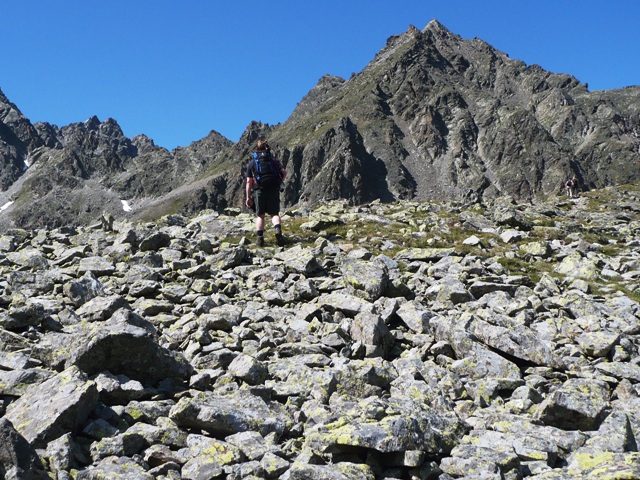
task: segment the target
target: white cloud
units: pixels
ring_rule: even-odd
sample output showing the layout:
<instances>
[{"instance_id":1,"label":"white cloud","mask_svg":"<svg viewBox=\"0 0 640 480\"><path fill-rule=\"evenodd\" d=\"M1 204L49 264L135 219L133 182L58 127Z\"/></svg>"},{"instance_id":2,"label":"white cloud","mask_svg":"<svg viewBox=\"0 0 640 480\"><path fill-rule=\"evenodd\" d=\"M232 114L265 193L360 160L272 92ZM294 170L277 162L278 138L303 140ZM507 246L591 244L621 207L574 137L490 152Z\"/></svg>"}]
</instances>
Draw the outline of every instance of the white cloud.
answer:
<instances>
[{"instance_id":1,"label":"white cloud","mask_svg":"<svg viewBox=\"0 0 640 480\"><path fill-rule=\"evenodd\" d=\"M132 210L132 208L129 203L129 202L125 200L121 200L122 205L125 212L128 212Z\"/></svg>"}]
</instances>

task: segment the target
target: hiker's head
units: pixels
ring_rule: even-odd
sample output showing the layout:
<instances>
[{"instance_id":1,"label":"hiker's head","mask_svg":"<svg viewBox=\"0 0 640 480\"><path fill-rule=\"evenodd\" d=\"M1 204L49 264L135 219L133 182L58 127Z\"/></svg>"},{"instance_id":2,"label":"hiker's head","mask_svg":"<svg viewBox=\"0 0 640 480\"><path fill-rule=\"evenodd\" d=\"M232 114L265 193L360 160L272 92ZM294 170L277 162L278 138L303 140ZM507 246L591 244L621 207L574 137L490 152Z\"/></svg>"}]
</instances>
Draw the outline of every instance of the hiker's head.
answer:
<instances>
[{"instance_id":1,"label":"hiker's head","mask_svg":"<svg viewBox=\"0 0 640 480\"><path fill-rule=\"evenodd\" d=\"M256 150L259 151L269 150L269 146L266 140L262 139L259 139L257 142Z\"/></svg>"}]
</instances>

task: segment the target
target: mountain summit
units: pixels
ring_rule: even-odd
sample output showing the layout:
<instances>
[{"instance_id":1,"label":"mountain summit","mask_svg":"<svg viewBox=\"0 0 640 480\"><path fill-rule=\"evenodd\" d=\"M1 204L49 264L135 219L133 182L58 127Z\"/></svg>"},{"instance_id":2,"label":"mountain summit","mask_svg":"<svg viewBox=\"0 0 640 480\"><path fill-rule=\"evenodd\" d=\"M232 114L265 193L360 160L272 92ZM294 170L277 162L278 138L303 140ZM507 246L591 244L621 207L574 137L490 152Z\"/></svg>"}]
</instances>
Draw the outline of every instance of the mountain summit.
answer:
<instances>
[{"instance_id":1,"label":"mountain summit","mask_svg":"<svg viewBox=\"0 0 640 480\"><path fill-rule=\"evenodd\" d=\"M7 98L0 94L0 206L13 202L0 216L1 225L32 226L91 222L105 209L122 217L150 218L169 213L192 213L206 207L217 210L243 205L242 169L258 136L266 136L288 170L284 201L289 206L303 203L311 206L330 199L345 199L353 205L378 199L382 201L455 199L464 202L486 202L505 194L527 201L558 194L565 177L576 175L583 189L640 181L640 87L590 93L588 86L570 75L553 73L510 57L480 39L463 39L433 19L422 31L412 26L403 34L390 37L383 48L364 69L347 80L328 74L301 100L287 121L275 126L252 122L236 144L215 133L186 147L170 151L157 147L145 136L127 139L113 119L101 122L97 119L60 128L47 124L32 125ZM121 199L129 200L133 207L132 213L121 212Z\"/></svg>"},{"instance_id":2,"label":"mountain summit","mask_svg":"<svg viewBox=\"0 0 640 480\"><path fill-rule=\"evenodd\" d=\"M320 181L301 182L302 194L314 199L333 191L333 196L347 196L355 202L365 201L372 195L395 199L410 198L426 199L449 198L482 200L504 194L528 199L557 193L566 176L576 174L584 186L593 187L638 180L638 87L608 92L589 92L587 86L570 76L550 73L535 65L529 66L500 52L478 39L464 40L434 20L421 32L411 26L405 34L389 38L387 44L361 73L342 83L325 77L302 102L305 106L305 116L293 115L274 135L282 145L303 144L307 153L299 161L301 172L310 163L318 175L331 178L340 163L344 173L350 172L349 165L364 162L376 171L376 179L383 170L385 188L374 193L367 182L352 197L336 185Z\"/></svg>"}]
</instances>

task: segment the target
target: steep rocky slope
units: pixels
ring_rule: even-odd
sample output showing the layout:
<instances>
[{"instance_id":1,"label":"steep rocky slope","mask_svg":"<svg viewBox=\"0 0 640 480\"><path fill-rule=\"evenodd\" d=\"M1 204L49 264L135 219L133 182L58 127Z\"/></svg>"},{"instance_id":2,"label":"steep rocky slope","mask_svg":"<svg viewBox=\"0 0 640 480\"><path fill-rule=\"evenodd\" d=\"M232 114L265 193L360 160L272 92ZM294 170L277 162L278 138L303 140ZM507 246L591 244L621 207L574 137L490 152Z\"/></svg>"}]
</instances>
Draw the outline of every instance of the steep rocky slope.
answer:
<instances>
[{"instance_id":1,"label":"steep rocky slope","mask_svg":"<svg viewBox=\"0 0 640 480\"><path fill-rule=\"evenodd\" d=\"M32 125L20 112L16 105L12 104L0 90L0 191L4 191L18 179L27 168L26 157L29 150L40 146L40 137Z\"/></svg>"},{"instance_id":2,"label":"steep rocky slope","mask_svg":"<svg viewBox=\"0 0 640 480\"><path fill-rule=\"evenodd\" d=\"M566 176L576 174L584 190L639 181L640 119L640 87L594 93L571 75L552 73L509 57L479 39L464 40L433 20L421 31L413 27L401 35L392 37L364 70L347 80L327 74L300 102L286 123L271 126L253 122L235 145L215 132L191 145L171 152L155 146L147 137L126 138L115 120L100 121L96 118L61 128L46 124L32 125L6 97L0 95L0 206L7 206L0 214L0 227L85 225L95 220L105 209L121 218L151 219L167 213L191 214L205 208L219 210L243 204L242 169L258 136L266 136L286 166L289 175L283 198L285 204L315 206L326 200L345 199L352 205L373 201L455 199L470 202L486 202L505 193L525 201L557 195ZM122 212L120 200L129 200L134 212Z\"/></svg>"},{"instance_id":3,"label":"steep rocky slope","mask_svg":"<svg viewBox=\"0 0 640 480\"><path fill-rule=\"evenodd\" d=\"M433 21L421 32L413 28L403 35L389 39L386 46L364 70L347 81L326 77L300 104L289 120L272 135L285 145L303 145L291 153L294 174L300 169L299 193L317 200L328 191L331 198L352 198L355 202L367 200L373 190L383 198L490 198L495 194L508 193L523 199L556 194L565 176L575 173L583 184L592 188L638 180L639 88L631 88L615 92L588 92L587 86L568 75L553 74L510 58L479 39L465 40ZM355 185L353 192L342 189L333 181L342 177ZM378 181L371 184L367 171Z\"/></svg>"},{"instance_id":4,"label":"steep rocky slope","mask_svg":"<svg viewBox=\"0 0 640 480\"><path fill-rule=\"evenodd\" d=\"M155 223L116 222L114 231L97 228L13 229L0 236L0 478L15 479L345 479L518 479L639 478L640 423L640 189L637 185L591 192L578 198L530 205L500 197L486 208L455 203L371 203L352 208L345 202L329 202L315 209L293 208L285 215L289 246L257 248L251 243L252 216L229 208L225 214L207 211L192 217L170 215Z\"/></svg>"}]
</instances>

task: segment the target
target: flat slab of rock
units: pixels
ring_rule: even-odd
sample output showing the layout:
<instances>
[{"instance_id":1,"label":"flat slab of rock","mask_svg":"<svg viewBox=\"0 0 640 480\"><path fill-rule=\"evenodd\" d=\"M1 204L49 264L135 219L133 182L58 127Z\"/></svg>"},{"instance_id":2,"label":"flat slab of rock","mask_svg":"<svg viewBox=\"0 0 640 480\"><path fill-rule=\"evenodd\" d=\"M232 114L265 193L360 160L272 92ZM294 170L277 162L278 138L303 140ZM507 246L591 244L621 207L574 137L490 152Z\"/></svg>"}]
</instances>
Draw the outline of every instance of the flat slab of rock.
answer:
<instances>
[{"instance_id":1,"label":"flat slab of rock","mask_svg":"<svg viewBox=\"0 0 640 480\"><path fill-rule=\"evenodd\" d=\"M201 429L217 436L224 436L246 431L255 431L264 436L274 431L279 437L285 430L285 418L281 413L272 411L264 400L247 392L237 392L232 395L224 396L219 395L199 394L193 398L184 397L171 409L170 418L178 425L182 427Z\"/></svg>"},{"instance_id":2,"label":"flat slab of rock","mask_svg":"<svg viewBox=\"0 0 640 480\"><path fill-rule=\"evenodd\" d=\"M83 426L90 413L96 406L98 399L98 394L95 382L88 380L87 376L75 366L73 366L38 385L33 386L26 390L24 394L7 408L5 418L12 422L18 432L30 443L35 446L43 446L48 441L56 438L70 431L74 431Z\"/></svg>"}]
</instances>

